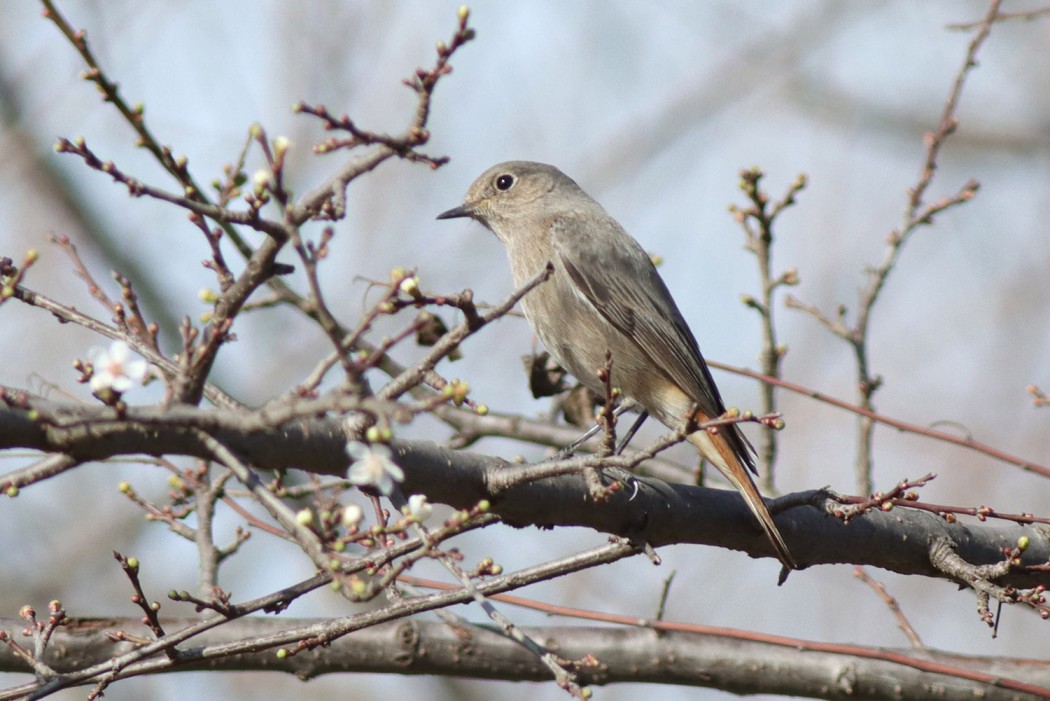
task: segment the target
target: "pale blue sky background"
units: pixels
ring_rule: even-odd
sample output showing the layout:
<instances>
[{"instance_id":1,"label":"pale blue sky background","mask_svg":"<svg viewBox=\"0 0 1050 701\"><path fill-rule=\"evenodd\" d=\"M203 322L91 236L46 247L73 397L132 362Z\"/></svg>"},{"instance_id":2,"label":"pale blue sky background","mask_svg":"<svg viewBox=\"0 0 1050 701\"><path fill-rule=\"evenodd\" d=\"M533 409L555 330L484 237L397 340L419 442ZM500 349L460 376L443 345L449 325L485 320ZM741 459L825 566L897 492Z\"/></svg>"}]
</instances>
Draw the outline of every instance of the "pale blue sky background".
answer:
<instances>
[{"instance_id":1,"label":"pale blue sky background","mask_svg":"<svg viewBox=\"0 0 1050 701\"><path fill-rule=\"evenodd\" d=\"M351 188L349 217L339 224L323 279L348 322L360 311L366 286L354 277L384 278L393 266L417 267L425 289L450 292L471 286L480 299L496 301L511 289L503 253L492 235L470 222L435 222L434 215L458 203L473 177L497 161L520 157L554 163L571 175L665 263L662 272L709 358L755 367L759 326L738 298L757 289L756 269L726 208L743 200L736 187L739 168L760 164L775 196L801 171L812 183L780 225L775 265L798 267L802 282L793 294L830 312L840 302L853 308L865 265L881 260L886 233L898 225L921 163L923 132L934 127L971 35L945 29L947 23L979 19L986 5L975 1L890 2L597 2L476 3L471 21L479 36L456 56L435 97L429 151L453 158L441 171L392 161ZM1050 390L1050 260L1046 214L1050 205L1050 19L996 26L962 99L959 131L944 152L930 198L952 193L971 177L983 184L974 202L946 214L912 240L875 313L871 339L874 368L886 381L876 403L884 413L918 423L957 421L978 439L1045 464L1047 412L1031 409L1024 387L1034 382ZM152 129L208 183L234 158L252 122L292 139L290 183L300 193L319 183L343 156L314 157L309 145L323 137L314 121L290 113L294 101L321 102L375 130L396 131L408 123L415 96L398 82L432 59L434 42L450 37L458 2L61 3L130 100L144 102ZM78 76L84 66L32 2L8 6L0 30L0 76L17 97L0 126L0 254L19 258L31 246L43 254L28 283L53 297L98 313L63 256L45 241L49 233L69 234L103 281L112 266L42 179L35 157L58 169L118 251L143 268L169 316L199 315L198 289L215 283L200 263L207 247L181 212L138 198L50 148L57 136L84 135L94 149L139 178L170 184L132 143L131 132ZM0 529L11 535L0 561L0 616L60 596L71 614L128 613L126 587L107 553L115 548L138 554L157 593L194 584L194 550L142 518L114 489L122 477L159 499L166 492L162 476L135 466L91 466L0 505ZM668 615L675 619L818 639L895 646L907 645L880 601L841 567L814 568L775 588L776 565L713 548L665 548L663 568L637 560L522 593L546 600L644 616L653 613L662 579L677 569ZM387 677L331 677L304 684L282 675L227 677L180 675L116 685L107 698L187 698L200 695L271 699L329 694L364 699L395 692L437 698L563 698L556 686ZM931 501L1045 513L1050 486L972 452L879 430L875 475L881 487L933 470L941 475L922 495ZM873 572L887 583L930 646L974 654L1031 655L1047 629L1026 611L1007 610L997 641L974 616L972 596L949 585ZM241 320L215 379L245 401L261 402L299 381L327 346L320 332L285 313ZM778 481L783 490L852 486L853 418L787 394ZM99 340L10 302L0 312L0 383L39 389L52 383L83 397L69 364ZM441 371L470 380L475 396L497 410L541 414L549 404L531 399L518 368L533 341L524 321L509 319L465 344L466 359ZM800 313L779 309L788 379L852 400L853 366L847 347ZM508 570L603 541L597 533L498 530L464 539L471 558L499 551ZM309 570L295 552L259 535L226 574L239 599L268 591ZM729 404L757 408L758 386L739 377L715 373ZM719 692L652 687L643 692L659 699L730 698ZM346 613L346 602L320 595L292 614ZM596 689L601 699L635 699L641 688ZM486 446L507 456L529 449L505 442ZM509 611L521 624L547 620L525 612ZM440 435L423 425L404 430L407 436Z\"/></svg>"}]
</instances>

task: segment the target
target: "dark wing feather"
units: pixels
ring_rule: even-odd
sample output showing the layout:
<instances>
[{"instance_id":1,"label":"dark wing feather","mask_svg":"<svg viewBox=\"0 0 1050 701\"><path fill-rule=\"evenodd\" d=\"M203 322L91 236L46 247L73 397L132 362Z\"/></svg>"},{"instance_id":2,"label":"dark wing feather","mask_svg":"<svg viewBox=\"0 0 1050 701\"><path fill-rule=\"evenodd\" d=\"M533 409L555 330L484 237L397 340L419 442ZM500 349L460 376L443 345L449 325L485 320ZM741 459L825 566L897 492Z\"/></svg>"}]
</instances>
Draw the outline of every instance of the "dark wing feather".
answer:
<instances>
[{"instance_id":1,"label":"dark wing feather","mask_svg":"<svg viewBox=\"0 0 1050 701\"><path fill-rule=\"evenodd\" d=\"M577 289L600 314L639 348L654 365L664 369L672 381L686 392L706 416L717 417L725 411L720 395L695 339L649 256L633 238L612 218L601 211L582 214L564 213L553 219L550 226L552 246L558 259ZM753 469L746 439L734 426L728 433L737 454Z\"/></svg>"}]
</instances>

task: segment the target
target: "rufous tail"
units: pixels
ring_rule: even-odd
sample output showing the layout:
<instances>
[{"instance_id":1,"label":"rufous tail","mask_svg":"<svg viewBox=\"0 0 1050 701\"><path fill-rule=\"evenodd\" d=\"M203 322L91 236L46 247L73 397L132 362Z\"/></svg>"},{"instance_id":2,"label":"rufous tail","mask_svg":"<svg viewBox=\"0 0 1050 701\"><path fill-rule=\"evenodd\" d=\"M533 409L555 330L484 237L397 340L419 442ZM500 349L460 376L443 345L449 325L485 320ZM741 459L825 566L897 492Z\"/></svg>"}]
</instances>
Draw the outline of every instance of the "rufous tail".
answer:
<instances>
[{"instance_id":1,"label":"rufous tail","mask_svg":"<svg viewBox=\"0 0 1050 701\"><path fill-rule=\"evenodd\" d=\"M707 460L714 464L739 492L755 516L784 566L789 569L798 569L798 565L791 554L749 472L735 452L731 444L721 432L716 433L700 430L690 435L688 439ZM705 416L700 420L708 420Z\"/></svg>"}]
</instances>

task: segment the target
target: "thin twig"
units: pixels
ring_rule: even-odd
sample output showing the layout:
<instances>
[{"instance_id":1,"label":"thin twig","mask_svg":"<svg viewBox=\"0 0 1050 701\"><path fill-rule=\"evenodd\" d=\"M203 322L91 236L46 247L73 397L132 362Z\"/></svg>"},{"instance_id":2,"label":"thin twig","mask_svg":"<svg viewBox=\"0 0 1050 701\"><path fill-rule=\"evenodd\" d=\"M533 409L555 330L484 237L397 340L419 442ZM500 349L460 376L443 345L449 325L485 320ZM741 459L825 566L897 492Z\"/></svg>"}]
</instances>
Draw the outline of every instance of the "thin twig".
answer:
<instances>
[{"instance_id":1,"label":"thin twig","mask_svg":"<svg viewBox=\"0 0 1050 701\"><path fill-rule=\"evenodd\" d=\"M867 286L859 292L857 313L852 327L845 324L845 308L840 305L835 319L810 306L789 298L786 305L805 311L850 345L855 359L859 405L867 411L874 412L873 398L883 380L872 372L868 344L870 320L873 309L906 243L922 227L932 223L935 215L972 199L978 188L978 183L972 180L963 185L955 194L927 204L923 198L934 179L938 158L948 138L957 128L956 112L966 79L976 64L976 58L996 19L1001 0L992 0L979 29L969 44L963 63L957 73L936 129L925 137L926 148L918 181L909 191L902 227L890 233L882 261L867 271ZM872 490L874 420L867 416L860 416L858 422L855 473L855 490L860 493L868 493Z\"/></svg>"},{"instance_id":2,"label":"thin twig","mask_svg":"<svg viewBox=\"0 0 1050 701\"><path fill-rule=\"evenodd\" d=\"M845 401L796 383L772 377L744 368L715 361L708 361L709 366L758 380L765 383L771 383L788 390L853 413L871 420L897 429L903 432L915 434L967 448L984 454L1006 463L1014 465L1027 472L1050 477L1050 467L1016 456L984 443L975 440L969 436L959 436L924 426L903 421Z\"/></svg>"},{"instance_id":3,"label":"thin twig","mask_svg":"<svg viewBox=\"0 0 1050 701\"><path fill-rule=\"evenodd\" d=\"M854 576L867 585L880 597L890 610L899 626L915 650L926 650L927 648L913 627L904 615L897 601L887 590L884 584L872 578L863 567L856 567L853 571Z\"/></svg>"}]
</instances>

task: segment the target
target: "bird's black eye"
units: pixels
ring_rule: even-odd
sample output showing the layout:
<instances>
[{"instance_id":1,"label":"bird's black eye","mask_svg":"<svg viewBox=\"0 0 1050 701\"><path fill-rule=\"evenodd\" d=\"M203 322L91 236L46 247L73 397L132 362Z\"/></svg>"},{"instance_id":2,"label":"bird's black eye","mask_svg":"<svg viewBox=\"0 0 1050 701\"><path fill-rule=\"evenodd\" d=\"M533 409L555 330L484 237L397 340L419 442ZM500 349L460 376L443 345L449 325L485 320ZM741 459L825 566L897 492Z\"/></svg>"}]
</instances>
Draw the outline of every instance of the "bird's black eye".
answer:
<instances>
[{"instance_id":1,"label":"bird's black eye","mask_svg":"<svg viewBox=\"0 0 1050 701\"><path fill-rule=\"evenodd\" d=\"M514 176L507 174L503 174L496 177L495 184L496 188L501 191L507 191L512 187L515 181Z\"/></svg>"}]
</instances>

